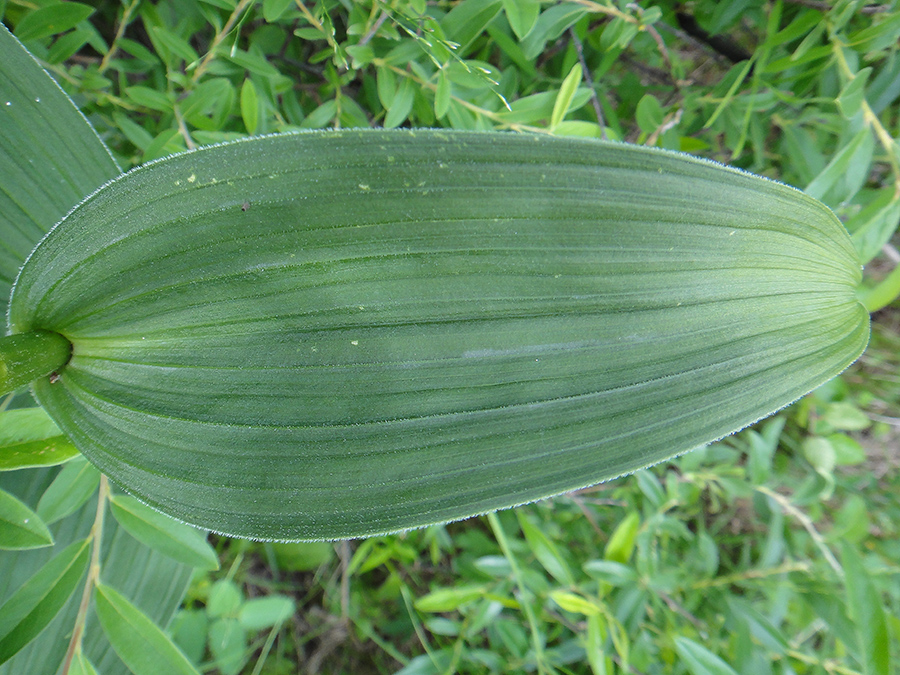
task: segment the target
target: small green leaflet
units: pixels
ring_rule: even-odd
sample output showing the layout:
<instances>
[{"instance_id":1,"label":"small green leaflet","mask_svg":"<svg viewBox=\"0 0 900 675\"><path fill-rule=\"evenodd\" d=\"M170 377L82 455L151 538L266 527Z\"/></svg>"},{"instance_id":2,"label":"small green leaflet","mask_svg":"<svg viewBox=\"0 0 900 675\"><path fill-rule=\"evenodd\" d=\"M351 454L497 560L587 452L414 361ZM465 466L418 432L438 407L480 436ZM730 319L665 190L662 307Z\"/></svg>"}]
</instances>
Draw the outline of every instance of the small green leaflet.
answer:
<instances>
[{"instance_id":1,"label":"small green leaflet","mask_svg":"<svg viewBox=\"0 0 900 675\"><path fill-rule=\"evenodd\" d=\"M238 618L242 626L249 630L259 630L279 625L291 617L295 609L295 602L290 598L279 595L269 595L269 596L252 599L243 604L240 609Z\"/></svg>"},{"instance_id":2,"label":"small green leaflet","mask_svg":"<svg viewBox=\"0 0 900 675\"><path fill-rule=\"evenodd\" d=\"M89 540L75 541L49 561L39 570L0 607L0 663L5 662L40 633L56 615L79 585L87 568L90 550Z\"/></svg>"},{"instance_id":3,"label":"small green leaflet","mask_svg":"<svg viewBox=\"0 0 900 675\"><path fill-rule=\"evenodd\" d=\"M582 68L580 64L576 63L572 68L564 80L561 86L555 101L550 123L551 130L561 123L571 106L576 91L582 79Z\"/></svg>"},{"instance_id":4,"label":"small green leaflet","mask_svg":"<svg viewBox=\"0 0 900 675\"><path fill-rule=\"evenodd\" d=\"M79 23L89 17L96 9L88 5L75 2L60 2L41 7L27 14L19 20L16 26L16 36L21 40L33 40L64 32L73 28Z\"/></svg>"},{"instance_id":5,"label":"small green leaflet","mask_svg":"<svg viewBox=\"0 0 900 675\"><path fill-rule=\"evenodd\" d=\"M564 557L555 545L539 527L523 512L518 512L517 517L529 548L545 570L561 584L568 587L573 587L577 584Z\"/></svg>"},{"instance_id":6,"label":"small green leaflet","mask_svg":"<svg viewBox=\"0 0 900 675\"><path fill-rule=\"evenodd\" d=\"M676 636L674 640L677 653L691 675L738 675L736 671L723 660L701 645L687 638Z\"/></svg>"},{"instance_id":7,"label":"small green leaflet","mask_svg":"<svg viewBox=\"0 0 900 675\"><path fill-rule=\"evenodd\" d=\"M158 675L163 672L169 675L199 675L197 671L184 655L158 627L142 612L120 593L112 588L100 583L95 590L95 608L103 630L117 654L135 675Z\"/></svg>"},{"instance_id":8,"label":"small green leaflet","mask_svg":"<svg viewBox=\"0 0 900 675\"><path fill-rule=\"evenodd\" d=\"M50 466L65 462L78 455L78 450L66 436L62 433L49 415L42 408L27 408L0 412L0 471L19 469L40 466Z\"/></svg>"},{"instance_id":9,"label":"small green leaflet","mask_svg":"<svg viewBox=\"0 0 900 675\"><path fill-rule=\"evenodd\" d=\"M0 549L21 550L53 545L53 538L46 525L29 507L8 492L0 490Z\"/></svg>"},{"instance_id":10,"label":"small green leaflet","mask_svg":"<svg viewBox=\"0 0 900 675\"><path fill-rule=\"evenodd\" d=\"M134 498L122 495L115 495L109 500L113 515L122 527L145 545L157 550L178 561L206 570L214 570L219 568L218 560L215 552L207 542L205 536L194 527L175 521L171 518L151 509Z\"/></svg>"},{"instance_id":11,"label":"small green leaflet","mask_svg":"<svg viewBox=\"0 0 900 675\"><path fill-rule=\"evenodd\" d=\"M503 8L507 19L516 36L521 40L529 33L534 26L540 13L540 4L539 0L503 0Z\"/></svg>"},{"instance_id":12,"label":"small green leaflet","mask_svg":"<svg viewBox=\"0 0 900 675\"><path fill-rule=\"evenodd\" d=\"M79 457L66 465L57 475L41 497L36 510L37 514L47 523L53 523L73 513L85 503L96 491L100 481L100 472L83 457Z\"/></svg>"}]
</instances>

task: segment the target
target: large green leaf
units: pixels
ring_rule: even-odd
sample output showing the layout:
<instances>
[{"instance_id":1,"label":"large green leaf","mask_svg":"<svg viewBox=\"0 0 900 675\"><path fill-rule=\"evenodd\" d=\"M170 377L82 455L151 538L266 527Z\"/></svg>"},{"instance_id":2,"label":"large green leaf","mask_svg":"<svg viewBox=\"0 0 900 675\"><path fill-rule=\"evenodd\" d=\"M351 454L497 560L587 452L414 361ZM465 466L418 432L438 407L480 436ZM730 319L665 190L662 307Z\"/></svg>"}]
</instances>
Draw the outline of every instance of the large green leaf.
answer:
<instances>
[{"instance_id":1,"label":"large green leaf","mask_svg":"<svg viewBox=\"0 0 900 675\"><path fill-rule=\"evenodd\" d=\"M73 342L73 355L56 384L45 378L35 384L36 397L88 458L133 493L164 512L221 532L268 538L338 538L394 530L462 517L578 488L643 467L733 432L789 403L842 370L861 353L868 338L868 316L854 295L861 268L841 222L819 202L791 188L683 155L584 140L524 135L426 131L356 131L283 135L212 147L154 162L112 182L81 204L35 250L16 282L10 310L11 331L55 330Z\"/></svg>"},{"instance_id":2,"label":"large green leaf","mask_svg":"<svg viewBox=\"0 0 900 675\"><path fill-rule=\"evenodd\" d=\"M5 302L18 269L39 239L75 205L88 194L121 172L108 150L68 97L1 23L0 26L0 118L0 255L0 297Z\"/></svg>"},{"instance_id":3,"label":"large green leaf","mask_svg":"<svg viewBox=\"0 0 900 675\"><path fill-rule=\"evenodd\" d=\"M11 282L25 258L44 234L84 197L121 172L106 148L73 103L4 27L0 26L0 131L0 289L4 314ZM106 580L125 592L130 599L162 626L166 624L178 606L190 580L190 568L146 548L123 531L112 518L107 518L101 564ZM21 469L25 465L62 461L76 451L41 409L22 411L22 416L0 418L0 436L5 435L5 469L15 465L22 470L0 473L0 487L16 495L33 510L58 472L57 468ZM72 542L83 540L90 532L97 506L96 496L70 516L49 526L57 545L32 550L0 552L0 602L8 602L38 577ZM76 591L47 627L9 661L0 665L0 675L56 673L64 657L74 625L82 593ZM124 675L129 671L114 653L91 612L84 634L85 653L104 675Z\"/></svg>"}]
</instances>

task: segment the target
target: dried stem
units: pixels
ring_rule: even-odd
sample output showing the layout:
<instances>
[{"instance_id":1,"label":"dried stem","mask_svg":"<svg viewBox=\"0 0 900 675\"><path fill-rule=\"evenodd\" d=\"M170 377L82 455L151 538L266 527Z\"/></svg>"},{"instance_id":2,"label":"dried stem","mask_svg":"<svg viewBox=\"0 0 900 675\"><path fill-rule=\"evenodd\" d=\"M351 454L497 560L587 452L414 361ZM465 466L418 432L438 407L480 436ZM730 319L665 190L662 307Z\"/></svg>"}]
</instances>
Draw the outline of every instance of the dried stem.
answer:
<instances>
[{"instance_id":1,"label":"dried stem","mask_svg":"<svg viewBox=\"0 0 900 675\"><path fill-rule=\"evenodd\" d=\"M593 76L587 64L583 51L583 45L581 41L574 30L570 28L569 32L576 50L582 69L584 79L588 85L591 95L591 99L594 110L601 132L601 138L607 141L607 135L605 129L604 117L600 100L599 100Z\"/></svg>"},{"instance_id":2,"label":"dried stem","mask_svg":"<svg viewBox=\"0 0 900 675\"><path fill-rule=\"evenodd\" d=\"M99 72L102 73L108 68L113 57L118 50L118 44L124 33L130 21L131 16L141 0L132 0L132 2L124 8L121 19L118 24L115 36L107 52L104 56L99 67Z\"/></svg>"}]
</instances>

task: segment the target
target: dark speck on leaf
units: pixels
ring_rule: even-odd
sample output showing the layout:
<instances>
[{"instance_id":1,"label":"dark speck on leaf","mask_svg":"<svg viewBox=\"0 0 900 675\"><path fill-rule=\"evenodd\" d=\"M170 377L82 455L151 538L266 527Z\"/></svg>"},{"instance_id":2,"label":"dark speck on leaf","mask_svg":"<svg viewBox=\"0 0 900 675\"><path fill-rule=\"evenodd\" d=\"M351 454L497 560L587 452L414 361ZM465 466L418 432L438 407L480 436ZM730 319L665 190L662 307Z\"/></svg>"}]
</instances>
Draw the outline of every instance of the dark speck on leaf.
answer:
<instances>
[{"instance_id":1,"label":"dark speck on leaf","mask_svg":"<svg viewBox=\"0 0 900 675\"><path fill-rule=\"evenodd\" d=\"M246 201L242 204L241 210L245 212L249 210L250 206L250 202Z\"/></svg>"}]
</instances>

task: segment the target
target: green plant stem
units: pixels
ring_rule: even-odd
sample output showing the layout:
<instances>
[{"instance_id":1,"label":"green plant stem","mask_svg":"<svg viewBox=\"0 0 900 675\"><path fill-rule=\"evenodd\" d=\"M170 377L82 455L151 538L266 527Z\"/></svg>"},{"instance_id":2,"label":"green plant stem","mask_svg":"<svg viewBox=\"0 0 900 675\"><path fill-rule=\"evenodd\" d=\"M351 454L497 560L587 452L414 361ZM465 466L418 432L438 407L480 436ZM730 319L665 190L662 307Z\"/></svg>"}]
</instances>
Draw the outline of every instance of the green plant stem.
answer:
<instances>
[{"instance_id":1,"label":"green plant stem","mask_svg":"<svg viewBox=\"0 0 900 675\"><path fill-rule=\"evenodd\" d=\"M252 672L251 675L260 675L270 652L275 639L282 627L283 623L279 623L272 627L269 633Z\"/></svg>"},{"instance_id":2,"label":"green plant stem","mask_svg":"<svg viewBox=\"0 0 900 675\"><path fill-rule=\"evenodd\" d=\"M67 363L71 356L72 344L60 334L43 330L29 331L0 338L0 395L12 392L38 378L59 370Z\"/></svg>"},{"instance_id":3,"label":"green plant stem","mask_svg":"<svg viewBox=\"0 0 900 675\"><path fill-rule=\"evenodd\" d=\"M91 598L95 587L99 580L101 563L100 558L105 511L110 491L106 475L101 475L98 493L98 500L96 514L90 535L92 542L92 554L91 561L72 635L63 664L61 675L67 675L71 666L72 660L75 654L80 648Z\"/></svg>"},{"instance_id":4,"label":"green plant stem","mask_svg":"<svg viewBox=\"0 0 900 675\"><path fill-rule=\"evenodd\" d=\"M533 595L525 585L515 557L512 552L501 524L495 512L487 513L488 521L503 554L510 564L513 576L521 598L520 604L526 615L530 629L538 674L543 675L548 672L544 664L544 653L539 634L536 618L529 599Z\"/></svg>"},{"instance_id":5,"label":"green plant stem","mask_svg":"<svg viewBox=\"0 0 900 675\"><path fill-rule=\"evenodd\" d=\"M873 131L886 153L888 162L890 164L893 178L895 200L900 198L900 158L897 151L897 145L890 133L886 130L866 99L863 98L861 105L865 124ZM832 49L838 65L845 78L851 80L855 75L849 64L843 51L843 45L836 40L832 40Z\"/></svg>"}]
</instances>

